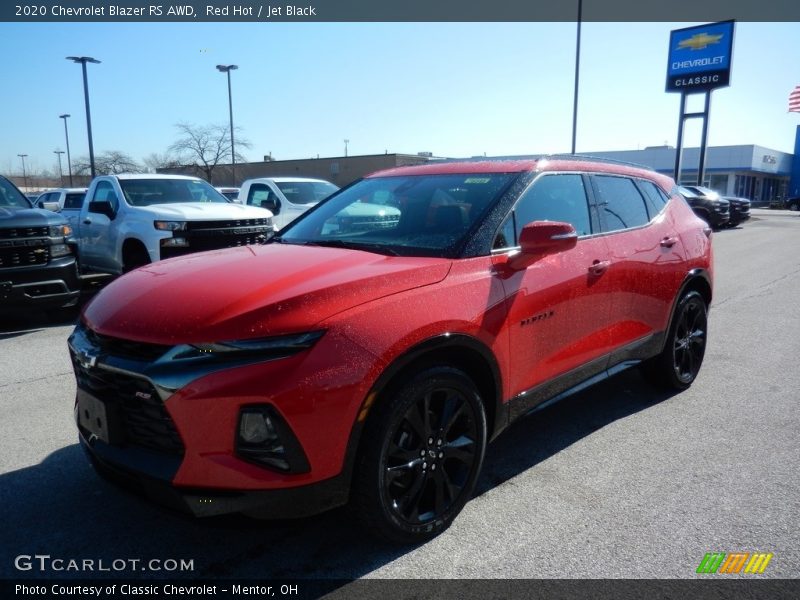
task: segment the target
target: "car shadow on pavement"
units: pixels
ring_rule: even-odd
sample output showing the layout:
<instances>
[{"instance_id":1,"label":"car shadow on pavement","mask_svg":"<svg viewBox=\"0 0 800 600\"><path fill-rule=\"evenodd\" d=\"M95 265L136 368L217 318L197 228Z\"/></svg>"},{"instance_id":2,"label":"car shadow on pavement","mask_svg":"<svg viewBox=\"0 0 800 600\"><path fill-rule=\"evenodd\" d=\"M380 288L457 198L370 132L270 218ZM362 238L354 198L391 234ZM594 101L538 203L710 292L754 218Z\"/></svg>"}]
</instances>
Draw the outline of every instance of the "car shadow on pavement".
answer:
<instances>
[{"instance_id":1,"label":"car shadow on pavement","mask_svg":"<svg viewBox=\"0 0 800 600\"><path fill-rule=\"evenodd\" d=\"M489 446L475 496L480 495L542 462L585 437L613 422L655 405L672 396L677 392L656 389L643 378L638 369L630 369L609 379L580 392L538 412L534 412L514 423Z\"/></svg>"},{"instance_id":2,"label":"car shadow on pavement","mask_svg":"<svg viewBox=\"0 0 800 600\"><path fill-rule=\"evenodd\" d=\"M41 463L0 475L0 498L6 518L0 555L0 577L71 578L125 577L130 578L168 578L307 579L354 579L371 572L414 549L378 542L354 524L353 518L344 507L315 517L294 520L258 521L240 516L197 519L161 508L98 477L77 443L51 453ZM490 446L476 495L484 494L611 422L650 407L668 397L648 386L636 373L625 373L516 423ZM193 560L193 569L185 572L144 571L140 568L118 572L20 572L14 566L16 555L46 554L54 558L103 560L107 567L116 559L141 559L144 564L153 559Z\"/></svg>"},{"instance_id":3,"label":"car shadow on pavement","mask_svg":"<svg viewBox=\"0 0 800 600\"><path fill-rule=\"evenodd\" d=\"M17 311L0 314L0 339L6 339L21 336L50 328L75 324L79 315L80 307L73 307L68 309L62 309L53 312L33 311Z\"/></svg>"}]
</instances>

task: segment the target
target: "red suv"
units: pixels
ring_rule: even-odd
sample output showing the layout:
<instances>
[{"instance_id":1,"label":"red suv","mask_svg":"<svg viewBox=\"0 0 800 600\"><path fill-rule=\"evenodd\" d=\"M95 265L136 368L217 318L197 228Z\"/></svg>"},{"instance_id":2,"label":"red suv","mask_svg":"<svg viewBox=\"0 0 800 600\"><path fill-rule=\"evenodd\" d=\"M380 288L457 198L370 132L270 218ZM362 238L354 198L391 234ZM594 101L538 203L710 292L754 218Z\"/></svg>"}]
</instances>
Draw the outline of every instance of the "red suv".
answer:
<instances>
[{"instance_id":1,"label":"red suv","mask_svg":"<svg viewBox=\"0 0 800 600\"><path fill-rule=\"evenodd\" d=\"M69 342L77 383L76 418L82 445L101 474L131 482L156 499L202 516L236 512L265 517L305 516L350 502L369 529L395 541L418 542L444 531L469 499L481 468L486 444L518 417L628 367L640 364L655 382L681 390L692 384L703 362L712 289L711 232L678 194L672 180L647 169L577 157L550 157L523 161L446 162L379 172L356 182L309 211L265 245L206 252L147 265L109 284L86 308ZM372 218L352 223L360 205Z\"/></svg>"}]
</instances>

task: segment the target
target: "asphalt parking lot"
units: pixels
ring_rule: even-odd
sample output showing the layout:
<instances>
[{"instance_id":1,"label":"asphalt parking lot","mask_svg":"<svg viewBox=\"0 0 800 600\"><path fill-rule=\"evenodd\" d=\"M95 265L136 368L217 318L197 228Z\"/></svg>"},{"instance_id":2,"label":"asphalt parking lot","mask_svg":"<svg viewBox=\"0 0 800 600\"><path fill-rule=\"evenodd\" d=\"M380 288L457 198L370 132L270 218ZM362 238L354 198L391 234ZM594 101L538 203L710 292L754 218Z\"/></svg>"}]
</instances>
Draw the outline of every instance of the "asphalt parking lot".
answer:
<instances>
[{"instance_id":1,"label":"asphalt parking lot","mask_svg":"<svg viewBox=\"0 0 800 600\"><path fill-rule=\"evenodd\" d=\"M68 559L193 559L193 572L167 574L171 577L282 578L692 578L705 552L768 551L775 555L762 577L796 578L800 573L800 339L800 213L754 209L752 220L741 227L715 233L716 284L705 364L696 383L686 393L666 394L652 390L635 371L630 371L515 424L490 447L477 495L447 532L425 545L407 549L377 543L349 523L345 510L296 521L262 522L237 517L197 520L168 512L97 478L77 445L72 410L75 388L66 348L71 323L53 323L37 316L0 321L0 499L5 517L0 548L0 578L77 576L73 573L21 573L13 566L17 555L45 554ZM114 576L150 577L164 574L129 570Z\"/></svg>"}]
</instances>

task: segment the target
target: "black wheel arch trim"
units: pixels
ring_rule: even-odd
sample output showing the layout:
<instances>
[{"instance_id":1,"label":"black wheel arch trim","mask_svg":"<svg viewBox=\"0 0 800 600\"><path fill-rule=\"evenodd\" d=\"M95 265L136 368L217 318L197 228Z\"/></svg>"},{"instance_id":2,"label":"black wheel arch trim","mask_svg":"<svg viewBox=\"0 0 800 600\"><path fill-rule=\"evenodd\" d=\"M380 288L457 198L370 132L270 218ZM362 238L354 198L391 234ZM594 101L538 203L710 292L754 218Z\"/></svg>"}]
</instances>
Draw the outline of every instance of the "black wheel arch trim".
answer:
<instances>
[{"instance_id":1,"label":"black wheel arch trim","mask_svg":"<svg viewBox=\"0 0 800 600\"><path fill-rule=\"evenodd\" d=\"M487 431L487 442L492 440L507 427L508 415L507 409L502 400L502 376L496 359L490 349L478 339L470 335L457 333L444 333L427 339L415 345L396 358L386 367L370 389L359 408L358 416L352 426L346 450L341 475L349 489L364 427L374 401L390 384L400 372L414 363L424 359L427 354L449 348L458 348L477 353L490 369L494 385L494 398L487 398L486 401L492 404L493 416L490 427ZM487 426L490 417L487 413Z\"/></svg>"},{"instance_id":2,"label":"black wheel arch trim","mask_svg":"<svg viewBox=\"0 0 800 600\"><path fill-rule=\"evenodd\" d=\"M676 311L678 304L688 288L699 280L703 281L708 287L709 293L707 300L707 311L710 307L710 304L713 297L713 285L711 276L708 270L704 268L694 268L687 273L678 291L673 300L670 311L669 321L662 340L661 351L666 343L674 321Z\"/></svg>"}]
</instances>

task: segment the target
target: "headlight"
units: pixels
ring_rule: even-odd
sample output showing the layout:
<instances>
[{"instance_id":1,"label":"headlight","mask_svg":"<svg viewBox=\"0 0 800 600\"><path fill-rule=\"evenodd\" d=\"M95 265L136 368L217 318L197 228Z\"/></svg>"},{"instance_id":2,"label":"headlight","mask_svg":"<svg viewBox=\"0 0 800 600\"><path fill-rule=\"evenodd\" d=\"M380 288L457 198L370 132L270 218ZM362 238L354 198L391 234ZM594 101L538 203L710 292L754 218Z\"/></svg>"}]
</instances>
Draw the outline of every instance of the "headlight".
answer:
<instances>
[{"instance_id":1,"label":"headlight","mask_svg":"<svg viewBox=\"0 0 800 600\"><path fill-rule=\"evenodd\" d=\"M156 229L166 231L182 231L186 230L186 222L176 221L154 221L154 225Z\"/></svg>"},{"instance_id":2,"label":"headlight","mask_svg":"<svg viewBox=\"0 0 800 600\"><path fill-rule=\"evenodd\" d=\"M211 343L188 344L175 353L174 359L210 358L233 359L247 357L262 357L266 359L286 357L311 347L323 336L324 330L304 333L248 340L241 340Z\"/></svg>"},{"instance_id":3,"label":"headlight","mask_svg":"<svg viewBox=\"0 0 800 600\"><path fill-rule=\"evenodd\" d=\"M71 235L72 231L71 226L65 224L63 225L51 226L49 229L49 235L52 237L63 237Z\"/></svg>"}]
</instances>

